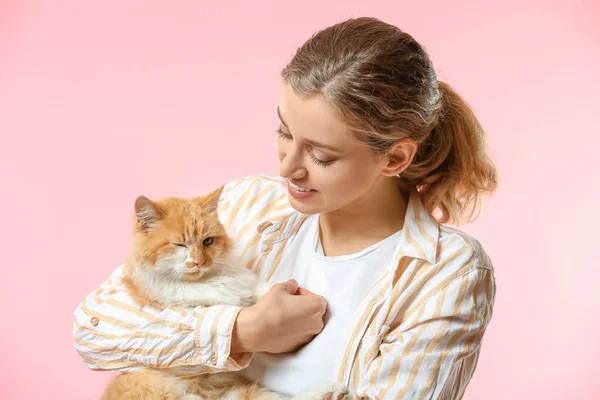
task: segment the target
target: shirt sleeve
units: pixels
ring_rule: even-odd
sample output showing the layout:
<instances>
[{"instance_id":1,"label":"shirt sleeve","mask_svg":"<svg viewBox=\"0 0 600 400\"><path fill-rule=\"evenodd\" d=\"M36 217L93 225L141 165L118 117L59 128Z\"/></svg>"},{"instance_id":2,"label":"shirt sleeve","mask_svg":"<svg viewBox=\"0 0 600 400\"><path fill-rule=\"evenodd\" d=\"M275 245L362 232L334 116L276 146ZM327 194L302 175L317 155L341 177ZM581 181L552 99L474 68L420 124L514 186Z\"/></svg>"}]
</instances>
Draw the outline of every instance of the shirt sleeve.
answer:
<instances>
[{"instance_id":1,"label":"shirt sleeve","mask_svg":"<svg viewBox=\"0 0 600 400\"><path fill-rule=\"evenodd\" d=\"M454 399L461 398L474 370L484 332L491 318L495 294L495 282L492 270L484 268L474 268L460 276L455 278L428 299L417 309L404 316L401 323L387 333L379 347L379 353L360 378L356 391L356 398L379 399Z\"/></svg>"},{"instance_id":2,"label":"shirt sleeve","mask_svg":"<svg viewBox=\"0 0 600 400\"><path fill-rule=\"evenodd\" d=\"M115 370L127 373L143 367L162 368L186 368L194 367L206 372L233 371L247 367L252 357L251 353L234 355L230 354L233 325L241 308L234 306L219 306L188 308L178 306L160 309L149 306L139 306L127 293L121 280L123 269L123 265L114 271L109 279L99 288L85 297L74 312L73 338L74 346L87 366L96 370Z\"/></svg>"},{"instance_id":3,"label":"shirt sleeve","mask_svg":"<svg viewBox=\"0 0 600 400\"><path fill-rule=\"evenodd\" d=\"M124 266L120 266L96 291L87 295L74 311L73 332L74 346L87 366L92 369L128 372L145 367L178 369L208 372L233 371L248 367L252 357L252 353L230 354L233 327L241 307L219 305L207 307L172 307L161 309L140 305L129 295L122 281ZM230 235L235 235L239 225L247 223L248 215L246 203L252 202L256 184L262 182L261 178L246 177L233 182L225 186L220 198L218 209L219 217Z\"/></svg>"}]
</instances>

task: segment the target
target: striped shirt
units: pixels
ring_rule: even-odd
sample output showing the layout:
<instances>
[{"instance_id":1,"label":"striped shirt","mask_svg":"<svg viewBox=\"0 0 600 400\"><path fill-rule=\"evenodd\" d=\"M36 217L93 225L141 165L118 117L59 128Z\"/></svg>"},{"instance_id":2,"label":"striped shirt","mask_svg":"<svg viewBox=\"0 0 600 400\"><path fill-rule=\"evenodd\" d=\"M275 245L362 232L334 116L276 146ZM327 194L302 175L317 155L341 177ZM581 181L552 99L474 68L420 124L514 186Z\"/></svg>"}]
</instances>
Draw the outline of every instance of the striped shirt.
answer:
<instances>
[{"instance_id":1,"label":"striped shirt","mask_svg":"<svg viewBox=\"0 0 600 400\"><path fill-rule=\"evenodd\" d=\"M495 280L491 261L477 240L458 230L442 225L429 214L415 190L410 197L401 235L384 273L369 290L356 311L354 328L344 346L343 359L338 371L338 381L346 384L356 398L379 399L456 399L462 397L476 365L484 332L492 316L495 293ZM88 367L97 370L132 371L143 367L168 368L181 375L223 371L235 371L247 367L253 356L249 353L233 359L230 354L233 325L241 308L236 306L186 307L157 308L137 305L127 293L121 281L123 270L122 265L95 291L88 295L74 311L74 346ZM292 241L306 217L289 206L286 183L283 178L260 175L241 178L225 186L218 205L219 218L239 248L246 266L264 280L268 280L277 269L288 244Z\"/></svg>"}]
</instances>

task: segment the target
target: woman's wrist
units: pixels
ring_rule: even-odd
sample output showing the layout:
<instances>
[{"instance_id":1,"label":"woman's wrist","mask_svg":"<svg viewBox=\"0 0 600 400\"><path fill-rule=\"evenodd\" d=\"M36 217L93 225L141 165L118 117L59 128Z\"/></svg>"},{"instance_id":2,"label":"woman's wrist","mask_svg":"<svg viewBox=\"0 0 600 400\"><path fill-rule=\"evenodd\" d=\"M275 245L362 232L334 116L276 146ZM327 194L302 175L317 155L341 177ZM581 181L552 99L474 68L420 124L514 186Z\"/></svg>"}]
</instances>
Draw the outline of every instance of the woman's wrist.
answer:
<instances>
[{"instance_id":1,"label":"woman's wrist","mask_svg":"<svg viewBox=\"0 0 600 400\"><path fill-rule=\"evenodd\" d=\"M256 317L256 308L252 306L240 309L233 328L230 353L235 354L252 352L256 352L260 351L260 338L258 326L260 319Z\"/></svg>"}]
</instances>

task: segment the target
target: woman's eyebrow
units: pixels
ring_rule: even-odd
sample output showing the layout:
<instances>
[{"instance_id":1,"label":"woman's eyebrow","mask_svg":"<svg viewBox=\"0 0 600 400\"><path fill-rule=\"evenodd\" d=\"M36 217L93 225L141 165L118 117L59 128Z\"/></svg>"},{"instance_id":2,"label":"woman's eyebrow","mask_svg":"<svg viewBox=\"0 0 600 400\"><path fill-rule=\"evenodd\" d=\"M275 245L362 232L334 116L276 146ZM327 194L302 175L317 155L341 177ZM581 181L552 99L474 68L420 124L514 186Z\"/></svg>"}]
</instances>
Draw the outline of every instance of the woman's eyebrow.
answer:
<instances>
[{"instance_id":1,"label":"woman's eyebrow","mask_svg":"<svg viewBox=\"0 0 600 400\"><path fill-rule=\"evenodd\" d=\"M341 153L341 151L334 147L320 142L309 139L303 139L302 141L314 147L317 147L325 149L336 152ZM284 121L281 115L279 107L277 107L277 113L280 120L280 121L285 128L289 130L289 128Z\"/></svg>"}]
</instances>

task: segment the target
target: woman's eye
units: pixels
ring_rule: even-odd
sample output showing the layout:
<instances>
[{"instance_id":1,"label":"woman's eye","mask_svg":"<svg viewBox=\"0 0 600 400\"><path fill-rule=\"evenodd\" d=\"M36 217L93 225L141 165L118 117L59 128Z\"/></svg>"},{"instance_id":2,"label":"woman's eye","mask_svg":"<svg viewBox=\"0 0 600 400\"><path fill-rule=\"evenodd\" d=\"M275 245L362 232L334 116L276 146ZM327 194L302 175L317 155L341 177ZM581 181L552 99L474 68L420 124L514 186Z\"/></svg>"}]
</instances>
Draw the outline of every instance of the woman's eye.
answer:
<instances>
[{"instance_id":1,"label":"woman's eye","mask_svg":"<svg viewBox=\"0 0 600 400\"><path fill-rule=\"evenodd\" d=\"M316 158L314 154L312 153L310 153L310 157L312 162L319 166L324 167L331 165L335 160L323 160Z\"/></svg>"},{"instance_id":2,"label":"woman's eye","mask_svg":"<svg viewBox=\"0 0 600 400\"><path fill-rule=\"evenodd\" d=\"M211 237L204 239L202 243L205 246L210 246L213 242L213 238Z\"/></svg>"},{"instance_id":3,"label":"woman's eye","mask_svg":"<svg viewBox=\"0 0 600 400\"><path fill-rule=\"evenodd\" d=\"M309 154L312 162L315 164L319 166L324 167L331 165L336 160L322 160L316 157L312 152L312 150L309 150ZM280 126L276 130L278 137L282 139L289 140L294 139L291 135L284 132Z\"/></svg>"},{"instance_id":4,"label":"woman's eye","mask_svg":"<svg viewBox=\"0 0 600 400\"><path fill-rule=\"evenodd\" d=\"M291 135L287 134L282 131L281 127L280 127L278 128L277 128L276 132L278 136L279 137L283 139L292 139Z\"/></svg>"}]
</instances>

